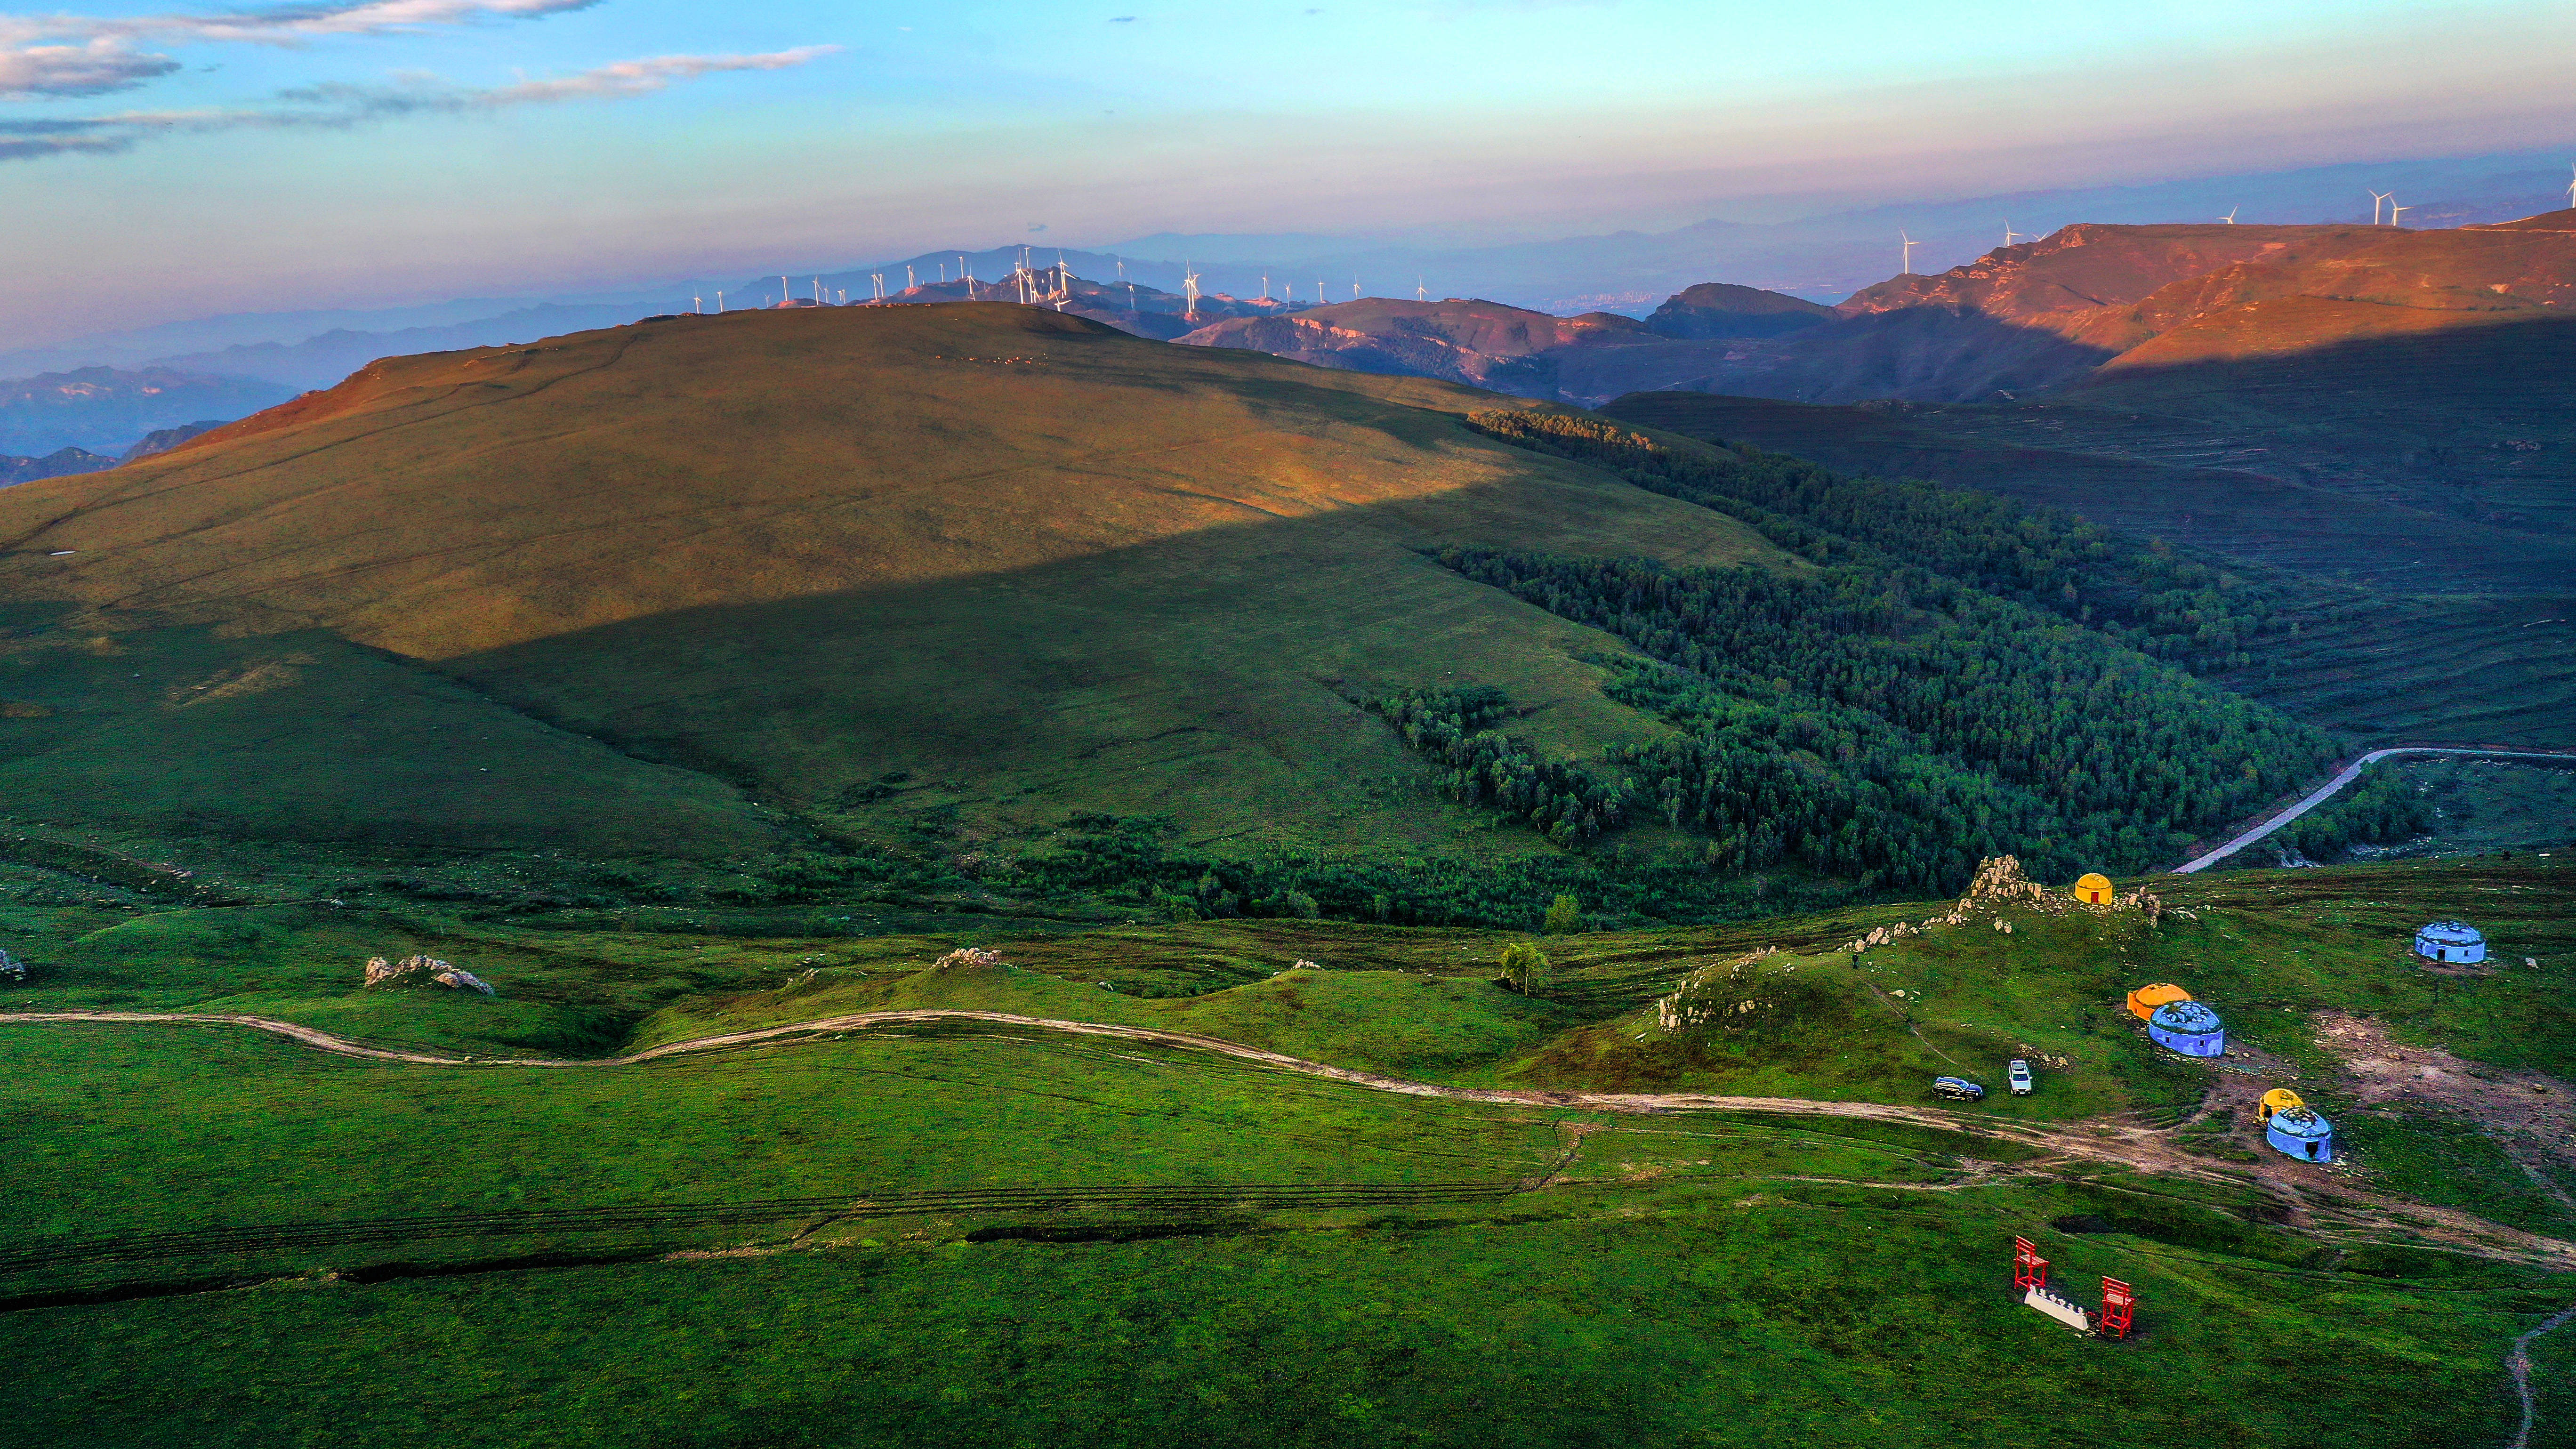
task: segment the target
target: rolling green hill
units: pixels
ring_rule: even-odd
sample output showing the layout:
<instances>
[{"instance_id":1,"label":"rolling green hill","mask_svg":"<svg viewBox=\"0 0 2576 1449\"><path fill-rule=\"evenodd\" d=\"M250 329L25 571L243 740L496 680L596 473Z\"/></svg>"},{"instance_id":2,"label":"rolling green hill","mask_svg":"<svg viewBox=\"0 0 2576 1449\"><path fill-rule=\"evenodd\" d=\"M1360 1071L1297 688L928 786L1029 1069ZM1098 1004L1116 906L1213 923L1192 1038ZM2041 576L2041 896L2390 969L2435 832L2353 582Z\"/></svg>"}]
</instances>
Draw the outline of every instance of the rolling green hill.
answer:
<instances>
[{"instance_id":1,"label":"rolling green hill","mask_svg":"<svg viewBox=\"0 0 2576 1449\"><path fill-rule=\"evenodd\" d=\"M1787 559L1738 521L1493 443L1460 425L1476 395L1428 383L1318 373L1261 358L1151 345L1081 320L983 305L745 314L654 323L523 347L385 361L344 384L107 475L21 486L0 502L7 593L28 601L0 695L26 705L14 767L60 787L35 818L176 826L200 813L295 813L273 780L309 771L233 756L248 774L206 776L199 727L239 713L300 751L346 748L341 721L358 715L383 736L358 757L440 782L419 800L356 781L312 813L416 838L522 800L566 819L546 835L616 834L620 782L678 766L802 808L857 794L964 807L979 824L1090 810L1171 813L1212 834L1436 842L1463 818L1434 801L1377 802L1368 782L1421 771L1350 696L1465 677L1506 688L1537 713L1524 728L1549 748L1589 749L1654 727L1596 690L1607 639L1454 576L1416 552L1451 542L1594 548L1697 564ZM547 731L589 770L531 775L533 754L505 748L447 759L458 730ZM467 701L508 725L448 722L341 680L349 672ZM110 754L144 789L83 795L74 761ZM131 700L88 688L109 656L127 661Z\"/></svg>"},{"instance_id":2,"label":"rolling green hill","mask_svg":"<svg viewBox=\"0 0 2576 1449\"><path fill-rule=\"evenodd\" d=\"M1944 504L1887 521L1806 498L1805 474L1550 412L1490 412L1490 394L1146 341L1043 309L980 304L687 316L520 347L402 359L111 473L25 485L0 497L0 595L13 601L0 671L12 823L43 841L249 874L279 869L343 895L402 878L403 852L514 852L532 898L841 901L896 895L933 909L1077 909L1519 923L1565 892L1612 912L1697 920L1966 877L1980 853L2020 852L2050 874L2145 867L2308 775L2332 750L2326 738L2188 677L2243 656L2263 606L2212 571L2067 534L2036 553L2021 524Z\"/></svg>"}]
</instances>

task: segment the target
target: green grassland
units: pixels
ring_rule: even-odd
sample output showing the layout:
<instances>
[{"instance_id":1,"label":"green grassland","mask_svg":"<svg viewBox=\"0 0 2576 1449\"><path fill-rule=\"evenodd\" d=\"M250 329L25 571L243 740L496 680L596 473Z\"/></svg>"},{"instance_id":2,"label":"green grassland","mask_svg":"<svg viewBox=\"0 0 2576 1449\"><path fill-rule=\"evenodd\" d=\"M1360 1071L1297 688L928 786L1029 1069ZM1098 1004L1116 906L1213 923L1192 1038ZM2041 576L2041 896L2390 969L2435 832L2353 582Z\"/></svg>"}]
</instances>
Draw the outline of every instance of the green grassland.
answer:
<instances>
[{"instance_id":1,"label":"green grassland","mask_svg":"<svg viewBox=\"0 0 2576 1449\"><path fill-rule=\"evenodd\" d=\"M2576 1294L2569 1277L2417 1248L2322 1239L2287 1225L2258 1192L2038 1159L2019 1142L1925 1127L1734 1112L1618 1116L1561 1104L1400 1097L1189 1049L948 1021L597 1068L431 1067L345 1060L239 1028L0 1024L12 1086L0 1133L22 1230L0 1254L0 1336L21 1363L0 1442L841 1444L1256 1443L2025 1444L2080 1415L2100 1443L2314 1445L2500 1442L2518 1412L2499 1366L2504 1343ZM2118 994L2145 979L2180 979L2223 1007L2240 1038L2307 1062L2302 1023L2322 1009L2368 1011L2403 1036L2504 1065L2576 1070L2567 876L2558 861L2523 855L2157 881L2194 918L2015 907L1850 955L1830 948L1871 927L1947 910L1932 902L1730 926L1548 937L1554 984L1527 998L1492 981L1503 934L1283 920L780 937L467 919L455 903L172 907L11 865L0 934L38 964L8 1009L113 1006L261 1011L379 1041L489 1056L549 1038L587 1055L718 1031L884 1007L957 1007L1178 1029L1420 1079L1517 1085L1658 1087L1916 1102L1928 1071L1992 1073L2007 1051L2061 1057L2033 1099L1992 1096L1978 1114L1998 1124L2181 1114L2209 1080L2144 1048ZM2379 1179L2546 1232L2569 1226L2457 1124L2390 1116L2352 1134ZM2012 1234L2035 1236L2079 1294L2104 1272L2141 1287L2144 1333L2125 1346L2086 1344L2014 1305L2004 1287ZM2434 990L2402 957L2403 930L2431 911L2479 918L2500 947L2546 965ZM1739 1029L1662 1031L1651 1000L1760 946ZM499 996L356 987L362 954L431 949L496 981ZM970 939L1001 951L1003 967L927 969L936 954Z\"/></svg>"},{"instance_id":2,"label":"green grassland","mask_svg":"<svg viewBox=\"0 0 2576 1449\"><path fill-rule=\"evenodd\" d=\"M2341 1251L2261 1221L2259 1199L2092 1169L2021 1175L2027 1147L1915 1127L1712 1112L1628 1119L1559 1106L1397 1097L1189 1050L951 1022L603 1068L432 1068L348 1061L240 1030L116 1025L0 1026L16 1086L0 1134L28 1229L0 1269L0 1336L54 1345L43 1381L12 1395L11 1442L281 1442L317 1432L499 1443L1129 1442L1135 1435L1329 1444L1589 1440L1607 1423L1640 1442L2014 1443L2044 1419L1992 1412L1998 1390L2117 1415L2110 1443L2177 1443L2216 1417L2246 1444L2474 1442L2511 1418L2497 1347L2568 1293L2538 1274L2392 1248ZM589 1055L718 1031L888 1007L955 1007L1176 1029L1427 1080L1915 1100L1929 1071L1991 1072L2007 1052L2063 1059L2033 1099L1988 1098L1997 1123L2185 1110L2206 1080L2146 1049L2117 1000L2142 979L2179 979L2226 1008L2240 1037L2297 1058L2308 1012L2356 1009L2478 1060L2568 1072L2576 1052L2564 870L2531 855L2161 881L2197 918L2016 908L1851 955L1830 948L1929 904L1712 928L1550 937L1555 984L1526 998L1491 979L1504 935L1295 920L780 937L472 918L454 902L179 906L18 864L0 927L38 967L6 1005L260 1011L381 1042L488 1055L540 1046ZM2148 1293L2150 1333L2116 1350L2070 1340L2008 1302L1997 1244L2035 1232L2069 1276L2114 1271ZM2388 1118L2354 1134L2382 1176L2544 1231L2564 1226L2544 1199L2481 1189L2489 1149L2451 1124ZM2550 965L2432 992L2397 946L2408 923L2445 905ZM1763 946L1725 1028L1662 1030L1649 1003L1689 976ZM430 950L495 980L501 995L358 989L362 956ZM2244 1408L2293 1358L2312 1367L2307 1408ZM999 968L924 969L966 939L1001 950Z\"/></svg>"}]
</instances>

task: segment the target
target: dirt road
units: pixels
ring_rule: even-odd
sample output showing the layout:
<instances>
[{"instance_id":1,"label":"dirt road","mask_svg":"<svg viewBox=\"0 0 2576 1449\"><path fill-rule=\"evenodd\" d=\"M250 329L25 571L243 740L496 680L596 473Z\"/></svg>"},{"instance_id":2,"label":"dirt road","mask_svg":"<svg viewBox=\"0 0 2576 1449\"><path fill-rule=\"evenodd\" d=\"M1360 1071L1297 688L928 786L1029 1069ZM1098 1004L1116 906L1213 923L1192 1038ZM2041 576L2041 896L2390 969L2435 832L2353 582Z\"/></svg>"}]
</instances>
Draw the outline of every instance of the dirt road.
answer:
<instances>
[{"instance_id":1,"label":"dirt road","mask_svg":"<svg viewBox=\"0 0 2576 1449\"><path fill-rule=\"evenodd\" d=\"M587 1070L629 1067L679 1055L769 1044L795 1044L873 1028L963 1022L1121 1040L1210 1053L1270 1068L1408 1096L1634 1115L1700 1111L1740 1111L1913 1124L2022 1144L2049 1157L2122 1166L2157 1175L2256 1189L2288 1209L2294 1223L2323 1237L2355 1240L2395 1233L2438 1242L2481 1256L2576 1270L2576 1245L2486 1221L2472 1214L2366 1191L2313 1165L2269 1158L2247 1165L2222 1162L2183 1150L2168 1132L2117 1117L2048 1125L2008 1121L1973 1112L1880 1103L1692 1093L1615 1093L1462 1087L1421 1082L1326 1064L1217 1038L1140 1027L961 1009L916 1009L857 1013L679 1041L618 1057L586 1060L460 1057L363 1045L299 1023L252 1015L124 1012L0 1012L0 1024L133 1024L234 1026L264 1031L343 1057L428 1067Z\"/></svg>"},{"instance_id":2,"label":"dirt road","mask_svg":"<svg viewBox=\"0 0 2576 1449\"><path fill-rule=\"evenodd\" d=\"M2443 755L2545 760L2576 764L2576 754L2565 752L2508 750L2471 747L2407 747L2384 748L2360 756L2312 793L2211 851L2173 868L2167 874L2195 873L2274 833L2327 801L2358 777L2370 765L2387 758L2404 755Z\"/></svg>"}]
</instances>

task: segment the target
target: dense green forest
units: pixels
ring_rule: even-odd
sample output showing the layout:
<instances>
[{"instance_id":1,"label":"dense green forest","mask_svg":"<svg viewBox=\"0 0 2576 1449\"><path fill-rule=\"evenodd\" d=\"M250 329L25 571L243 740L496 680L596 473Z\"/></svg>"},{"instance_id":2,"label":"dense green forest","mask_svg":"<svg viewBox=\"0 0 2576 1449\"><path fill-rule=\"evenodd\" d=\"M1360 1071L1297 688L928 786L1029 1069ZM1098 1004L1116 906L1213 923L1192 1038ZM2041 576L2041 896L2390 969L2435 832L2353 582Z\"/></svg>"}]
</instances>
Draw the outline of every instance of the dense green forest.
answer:
<instances>
[{"instance_id":1,"label":"dense green forest","mask_svg":"<svg viewBox=\"0 0 2576 1449\"><path fill-rule=\"evenodd\" d=\"M1505 692L1486 685L1459 690L1411 691L1392 698L1367 700L1368 707L1385 717L1413 747L1445 764L1444 792L1465 805L1494 807L1521 817L1560 844L1590 841L1623 823L1633 787L1603 779L1576 765L1542 760L1528 746L1490 728L1513 714Z\"/></svg>"},{"instance_id":2,"label":"dense green forest","mask_svg":"<svg viewBox=\"0 0 2576 1449\"><path fill-rule=\"evenodd\" d=\"M2382 765L2372 769L2343 794L2278 831L2267 844L2249 848L2235 864L2270 865L2278 852L2291 852L2311 860L2331 860L2351 845L2393 843L2427 833L2435 823L2431 804L2402 771Z\"/></svg>"},{"instance_id":3,"label":"dense green forest","mask_svg":"<svg viewBox=\"0 0 2576 1449\"><path fill-rule=\"evenodd\" d=\"M1842 477L1813 463L1744 446L1668 445L1603 418L1527 410L1486 410L1469 414L1469 426L1499 441L1603 468L1642 488L1705 505L1743 520L1780 545L1823 565L1910 566L2084 623L2148 655L2204 670L2242 666L2278 601L2279 590L2186 558L2159 543L2132 539L2073 515L1994 495L1921 482Z\"/></svg>"},{"instance_id":4,"label":"dense green forest","mask_svg":"<svg viewBox=\"0 0 2576 1449\"><path fill-rule=\"evenodd\" d=\"M1606 768L1655 800L1673 822L1711 836L1711 863L1744 870L1790 859L1877 887L1951 889L1963 883L1981 855L2011 851L2046 873L2144 870L2310 774L2334 752L2325 735L2067 622L1918 569L1831 567L1801 578L1757 568L1675 569L1643 559L1581 559L1454 548L1438 555L1443 564L1563 616L1611 632L1671 669L1631 668L1610 693L1685 728L1688 739L1618 750Z\"/></svg>"}]
</instances>

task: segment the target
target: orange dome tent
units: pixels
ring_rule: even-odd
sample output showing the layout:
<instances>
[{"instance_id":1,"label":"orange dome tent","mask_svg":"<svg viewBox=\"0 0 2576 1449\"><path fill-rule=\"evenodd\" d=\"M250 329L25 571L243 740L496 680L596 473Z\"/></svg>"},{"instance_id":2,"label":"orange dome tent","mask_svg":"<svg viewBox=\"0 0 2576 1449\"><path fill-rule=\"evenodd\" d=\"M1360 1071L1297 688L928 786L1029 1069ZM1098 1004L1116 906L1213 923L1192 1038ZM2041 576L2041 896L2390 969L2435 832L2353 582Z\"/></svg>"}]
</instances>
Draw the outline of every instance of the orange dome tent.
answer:
<instances>
[{"instance_id":1,"label":"orange dome tent","mask_svg":"<svg viewBox=\"0 0 2576 1449\"><path fill-rule=\"evenodd\" d=\"M2176 1001L2187 1001L2193 999L2190 992L2179 986L2169 983L2154 983L2137 988L2127 995L2128 1008L2141 1019L2151 1018L2158 1007Z\"/></svg>"},{"instance_id":2,"label":"orange dome tent","mask_svg":"<svg viewBox=\"0 0 2576 1449\"><path fill-rule=\"evenodd\" d=\"M2108 905L2114 902L2114 889L2108 878L2098 873L2086 873L2075 883L2073 891L2077 899L2083 903L2095 905Z\"/></svg>"}]
</instances>

